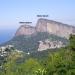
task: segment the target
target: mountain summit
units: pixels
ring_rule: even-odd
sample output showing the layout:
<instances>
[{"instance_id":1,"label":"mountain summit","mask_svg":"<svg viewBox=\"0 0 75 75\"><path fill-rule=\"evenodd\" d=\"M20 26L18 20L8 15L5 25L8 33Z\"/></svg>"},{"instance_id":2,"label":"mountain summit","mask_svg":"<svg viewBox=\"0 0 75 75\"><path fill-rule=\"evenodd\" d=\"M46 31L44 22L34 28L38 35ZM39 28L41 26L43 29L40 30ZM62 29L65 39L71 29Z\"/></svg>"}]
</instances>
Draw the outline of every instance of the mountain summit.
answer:
<instances>
[{"instance_id":1,"label":"mountain summit","mask_svg":"<svg viewBox=\"0 0 75 75\"><path fill-rule=\"evenodd\" d=\"M17 31L15 35L17 36L22 35L30 35L34 33L35 33L35 27L28 25L21 25L19 29Z\"/></svg>"},{"instance_id":2,"label":"mountain summit","mask_svg":"<svg viewBox=\"0 0 75 75\"><path fill-rule=\"evenodd\" d=\"M17 36L22 35L29 35L36 34L38 32L47 32L51 34L58 35L56 36L64 37L68 38L70 34L75 34L75 27L67 24L65 24L51 20L40 18L37 22L36 26L35 27L28 25L22 25L17 31L15 35Z\"/></svg>"}]
</instances>

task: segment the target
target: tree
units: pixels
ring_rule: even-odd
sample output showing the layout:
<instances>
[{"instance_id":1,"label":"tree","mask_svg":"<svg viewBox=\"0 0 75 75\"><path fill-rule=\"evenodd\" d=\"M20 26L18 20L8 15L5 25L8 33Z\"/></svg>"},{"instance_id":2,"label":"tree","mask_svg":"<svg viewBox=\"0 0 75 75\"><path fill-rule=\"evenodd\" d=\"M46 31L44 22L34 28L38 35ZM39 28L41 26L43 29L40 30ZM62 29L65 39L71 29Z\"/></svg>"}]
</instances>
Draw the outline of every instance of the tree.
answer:
<instances>
[{"instance_id":1,"label":"tree","mask_svg":"<svg viewBox=\"0 0 75 75\"><path fill-rule=\"evenodd\" d=\"M73 35L71 34L69 39L70 43L70 45L69 45L71 50L74 50L75 52L75 35Z\"/></svg>"}]
</instances>

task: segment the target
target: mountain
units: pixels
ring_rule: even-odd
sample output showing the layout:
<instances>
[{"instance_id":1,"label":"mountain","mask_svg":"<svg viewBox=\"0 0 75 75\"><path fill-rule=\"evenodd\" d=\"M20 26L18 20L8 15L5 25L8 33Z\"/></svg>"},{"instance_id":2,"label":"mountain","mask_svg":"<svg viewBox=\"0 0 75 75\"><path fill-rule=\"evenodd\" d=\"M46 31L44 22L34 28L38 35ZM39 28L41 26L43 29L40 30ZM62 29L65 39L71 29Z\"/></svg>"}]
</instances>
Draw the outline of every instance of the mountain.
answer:
<instances>
[{"instance_id":1,"label":"mountain","mask_svg":"<svg viewBox=\"0 0 75 75\"><path fill-rule=\"evenodd\" d=\"M51 20L41 18L41 19L38 20L36 26L35 27L27 25L23 25L17 30L16 35L16 36L21 35L29 35L36 34L38 32L48 32L48 33L56 35L62 37L69 38L70 33L71 34L75 34L75 27L70 25L65 24Z\"/></svg>"},{"instance_id":2,"label":"mountain","mask_svg":"<svg viewBox=\"0 0 75 75\"><path fill-rule=\"evenodd\" d=\"M14 45L15 48L19 50L25 51L26 52L41 51L49 49L54 49L62 47L65 47L68 43L68 39L70 34L75 34L75 27L73 26L72 26L58 22L51 20L41 18L41 19L38 20L36 25L35 27L25 24L26 25L21 25L19 29L17 30L15 35L12 39L7 42L2 44L1 46L4 45Z\"/></svg>"}]
</instances>

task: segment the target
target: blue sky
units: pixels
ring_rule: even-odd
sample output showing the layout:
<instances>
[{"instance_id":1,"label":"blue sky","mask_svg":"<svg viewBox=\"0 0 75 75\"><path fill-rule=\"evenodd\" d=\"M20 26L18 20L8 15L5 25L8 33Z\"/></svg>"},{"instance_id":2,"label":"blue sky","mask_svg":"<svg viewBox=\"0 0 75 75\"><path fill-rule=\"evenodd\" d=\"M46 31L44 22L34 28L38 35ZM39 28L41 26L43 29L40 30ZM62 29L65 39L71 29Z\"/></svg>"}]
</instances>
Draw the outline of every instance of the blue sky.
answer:
<instances>
[{"instance_id":1,"label":"blue sky","mask_svg":"<svg viewBox=\"0 0 75 75\"><path fill-rule=\"evenodd\" d=\"M48 19L59 21L65 23L72 25L74 25L75 27L75 0L0 0L0 34L1 32L0 36L4 35L3 34L2 31L7 30L9 31L12 36L13 32L12 34L11 33L12 32L8 30L16 30L20 25L18 22L21 21L31 21L34 23L31 25L35 25L36 22L38 18L37 19L36 15L41 14L39 15L45 14L49 15Z\"/></svg>"}]
</instances>

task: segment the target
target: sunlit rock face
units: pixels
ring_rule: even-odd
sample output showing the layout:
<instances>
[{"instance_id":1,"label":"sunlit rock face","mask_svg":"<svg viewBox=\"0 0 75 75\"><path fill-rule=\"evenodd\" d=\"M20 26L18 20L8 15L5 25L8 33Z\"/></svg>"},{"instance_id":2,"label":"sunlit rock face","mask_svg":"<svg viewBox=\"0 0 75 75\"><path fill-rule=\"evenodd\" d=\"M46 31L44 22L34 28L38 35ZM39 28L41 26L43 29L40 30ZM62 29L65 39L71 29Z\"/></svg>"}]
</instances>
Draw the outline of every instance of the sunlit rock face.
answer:
<instances>
[{"instance_id":1,"label":"sunlit rock face","mask_svg":"<svg viewBox=\"0 0 75 75\"><path fill-rule=\"evenodd\" d=\"M52 49L64 47L66 46L62 43L64 42L58 41L51 41L47 39L43 41L39 41L39 44L38 51L41 51L49 49Z\"/></svg>"},{"instance_id":2,"label":"sunlit rock face","mask_svg":"<svg viewBox=\"0 0 75 75\"><path fill-rule=\"evenodd\" d=\"M47 32L47 22L43 19L39 19L37 22L36 27L36 31L39 32Z\"/></svg>"},{"instance_id":3,"label":"sunlit rock face","mask_svg":"<svg viewBox=\"0 0 75 75\"><path fill-rule=\"evenodd\" d=\"M27 25L23 25L17 30L16 35L16 36L23 35L30 35L35 33L35 27L34 27Z\"/></svg>"},{"instance_id":4,"label":"sunlit rock face","mask_svg":"<svg viewBox=\"0 0 75 75\"><path fill-rule=\"evenodd\" d=\"M38 20L37 23L35 27L28 25L22 25L18 30L17 29L16 36L23 35L29 35L36 34L38 32L48 32L48 33L57 35L61 37L64 37L69 38L70 33L71 34L75 34L75 27L70 25L65 24L51 20L41 18L41 19Z\"/></svg>"},{"instance_id":5,"label":"sunlit rock face","mask_svg":"<svg viewBox=\"0 0 75 75\"><path fill-rule=\"evenodd\" d=\"M51 34L54 34L59 36L68 38L70 34L75 34L75 27L73 26L72 26L58 22L51 20L43 19L39 19L37 23L36 28L37 32L47 32Z\"/></svg>"}]
</instances>

